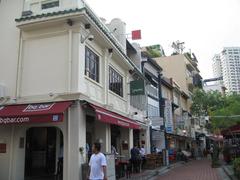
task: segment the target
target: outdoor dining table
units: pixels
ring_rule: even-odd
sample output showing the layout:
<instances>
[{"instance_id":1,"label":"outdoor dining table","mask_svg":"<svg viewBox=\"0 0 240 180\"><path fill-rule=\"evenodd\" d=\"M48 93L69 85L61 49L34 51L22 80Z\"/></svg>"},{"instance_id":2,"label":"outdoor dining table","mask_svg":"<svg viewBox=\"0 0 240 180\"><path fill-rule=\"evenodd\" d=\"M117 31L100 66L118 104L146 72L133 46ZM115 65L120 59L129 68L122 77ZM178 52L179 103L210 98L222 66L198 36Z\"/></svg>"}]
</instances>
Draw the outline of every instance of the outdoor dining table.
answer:
<instances>
[{"instance_id":1,"label":"outdoor dining table","mask_svg":"<svg viewBox=\"0 0 240 180\"><path fill-rule=\"evenodd\" d=\"M115 164L116 170L116 174L117 178L125 177L127 169L128 166L130 162L128 161L130 160L126 160L122 159L123 158L125 158L125 155L124 157L122 156L121 158L117 159L116 158Z\"/></svg>"}]
</instances>

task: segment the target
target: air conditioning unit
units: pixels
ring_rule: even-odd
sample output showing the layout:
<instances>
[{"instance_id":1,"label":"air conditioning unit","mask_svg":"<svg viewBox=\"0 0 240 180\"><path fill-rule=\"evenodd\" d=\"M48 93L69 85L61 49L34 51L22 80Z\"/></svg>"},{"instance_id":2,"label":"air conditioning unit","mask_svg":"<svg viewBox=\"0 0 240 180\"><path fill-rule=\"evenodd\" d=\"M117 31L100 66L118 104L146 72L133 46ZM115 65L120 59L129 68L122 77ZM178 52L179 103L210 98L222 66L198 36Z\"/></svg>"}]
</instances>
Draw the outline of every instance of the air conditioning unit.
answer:
<instances>
[{"instance_id":1,"label":"air conditioning unit","mask_svg":"<svg viewBox=\"0 0 240 180\"><path fill-rule=\"evenodd\" d=\"M3 97L7 96L6 95L6 86L5 86L1 84L0 85L0 98Z\"/></svg>"}]
</instances>

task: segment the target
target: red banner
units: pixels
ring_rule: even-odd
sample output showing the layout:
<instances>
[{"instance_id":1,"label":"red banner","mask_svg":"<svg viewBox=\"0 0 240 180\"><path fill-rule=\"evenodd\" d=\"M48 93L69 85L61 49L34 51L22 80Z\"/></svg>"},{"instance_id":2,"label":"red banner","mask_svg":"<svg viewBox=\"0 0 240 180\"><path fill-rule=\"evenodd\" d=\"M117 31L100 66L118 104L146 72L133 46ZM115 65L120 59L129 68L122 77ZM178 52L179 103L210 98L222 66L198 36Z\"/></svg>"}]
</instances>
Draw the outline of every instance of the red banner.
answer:
<instances>
[{"instance_id":1,"label":"red banner","mask_svg":"<svg viewBox=\"0 0 240 180\"><path fill-rule=\"evenodd\" d=\"M132 40L136 40L141 39L141 30L136 30L132 31Z\"/></svg>"}]
</instances>

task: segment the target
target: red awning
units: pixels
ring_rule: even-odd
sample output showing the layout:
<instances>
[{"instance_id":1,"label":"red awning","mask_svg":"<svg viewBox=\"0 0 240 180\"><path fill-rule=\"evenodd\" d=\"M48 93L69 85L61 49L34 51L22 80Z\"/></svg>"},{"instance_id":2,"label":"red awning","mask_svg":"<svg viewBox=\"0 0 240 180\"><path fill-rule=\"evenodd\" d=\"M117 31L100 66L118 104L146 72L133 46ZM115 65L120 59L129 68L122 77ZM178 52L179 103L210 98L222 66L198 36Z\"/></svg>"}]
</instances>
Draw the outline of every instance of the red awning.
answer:
<instances>
[{"instance_id":1,"label":"red awning","mask_svg":"<svg viewBox=\"0 0 240 180\"><path fill-rule=\"evenodd\" d=\"M140 129L140 125L132 120L128 118L114 112L112 112L108 110L103 108L89 103L90 106L95 110L97 119L102 122L109 123L109 124L113 124L127 128L138 129Z\"/></svg>"},{"instance_id":2,"label":"red awning","mask_svg":"<svg viewBox=\"0 0 240 180\"><path fill-rule=\"evenodd\" d=\"M66 101L62 102L53 102L47 103L29 104L1 106L0 109L0 125L3 124L15 124L30 123L34 123L55 122L59 122L63 121L63 115L64 111L73 103L70 101Z\"/></svg>"},{"instance_id":3,"label":"red awning","mask_svg":"<svg viewBox=\"0 0 240 180\"><path fill-rule=\"evenodd\" d=\"M240 124L238 124L233 126L232 126L221 131L221 134L225 136L228 135L236 134L240 134Z\"/></svg>"}]
</instances>

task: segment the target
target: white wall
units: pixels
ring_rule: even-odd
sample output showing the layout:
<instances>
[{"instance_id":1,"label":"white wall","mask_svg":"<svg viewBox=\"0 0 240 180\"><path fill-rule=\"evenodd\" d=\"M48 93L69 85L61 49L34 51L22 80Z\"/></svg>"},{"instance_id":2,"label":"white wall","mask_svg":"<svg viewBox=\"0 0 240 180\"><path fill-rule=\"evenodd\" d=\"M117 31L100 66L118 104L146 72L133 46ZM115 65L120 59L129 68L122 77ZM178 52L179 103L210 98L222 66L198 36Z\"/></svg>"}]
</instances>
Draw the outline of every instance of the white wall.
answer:
<instances>
[{"instance_id":1,"label":"white wall","mask_svg":"<svg viewBox=\"0 0 240 180\"><path fill-rule=\"evenodd\" d=\"M123 68L123 67L119 65L118 61L121 61L121 59L115 59L111 58L110 61L109 65L115 69L123 78L123 97L118 96L118 95L113 92L109 90L108 91L108 105L112 106L113 104L113 109L114 107L115 111L119 111L119 112L127 114L129 113L130 105L130 101L128 101L128 97L129 91L128 89L129 85L127 82L128 76L129 76L127 70Z\"/></svg>"},{"instance_id":2,"label":"white wall","mask_svg":"<svg viewBox=\"0 0 240 180\"><path fill-rule=\"evenodd\" d=\"M23 67L21 83L21 91L20 96L28 96L42 94L56 93L67 92L68 82L67 78L68 78L67 72L68 70L68 38L67 34L60 34L62 35L50 36L39 38L27 39L23 42L23 46L22 67Z\"/></svg>"},{"instance_id":3,"label":"white wall","mask_svg":"<svg viewBox=\"0 0 240 180\"><path fill-rule=\"evenodd\" d=\"M85 44L86 45L81 47L84 48L81 50L84 54L79 61L80 61L80 65L81 67L82 65L83 69L80 67L81 68L80 75L84 77L83 80L84 83L79 82L80 84L78 85L85 85L81 88L80 86L79 90L82 89L82 91L81 92L89 96L91 99L100 103L104 103L105 94L104 87L105 65L104 67L105 61L105 55L102 48L96 43L94 42L89 42ZM85 74L84 70L85 71L85 46L92 50L95 54L99 56L99 82L97 82L91 79L84 75Z\"/></svg>"},{"instance_id":4,"label":"white wall","mask_svg":"<svg viewBox=\"0 0 240 180\"><path fill-rule=\"evenodd\" d=\"M111 153L111 139L110 135L111 137L110 128L110 124L103 123L97 120L95 122L95 138L94 142L95 141L100 139L104 141L103 142L101 151L104 153Z\"/></svg>"},{"instance_id":5,"label":"white wall","mask_svg":"<svg viewBox=\"0 0 240 180\"><path fill-rule=\"evenodd\" d=\"M132 131L132 129L124 128L120 128L121 136L120 141L121 151L121 155L124 155L128 157L130 155L129 152L130 152L129 150L131 149L133 141L132 140L133 136ZM123 150L122 147L122 143L123 141L127 141L128 145L128 150Z\"/></svg>"},{"instance_id":6,"label":"white wall","mask_svg":"<svg viewBox=\"0 0 240 180\"><path fill-rule=\"evenodd\" d=\"M68 165L67 172L67 178L64 178L64 180L73 179L82 179L81 176L81 164L85 162L86 158L86 153L81 154L79 150L80 146L81 147L85 150L83 151L86 152L86 119L85 110L81 107L79 101L78 103L71 107L70 110L70 120L68 123L68 130L67 130L69 139L67 140L68 144L68 148L67 153L68 151L67 157L68 155L67 161Z\"/></svg>"},{"instance_id":7,"label":"white wall","mask_svg":"<svg viewBox=\"0 0 240 180\"><path fill-rule=\"evenodd\" d=\"M24 6L24 10L26 11L30 10L35 14L40 14L49 12L58 11L65 9L76 8L80 8L84 5L82 5L82 0L59 0L59 7L56 7L43 10L41 8L41 2L43 2L46 0L30 0L32 1L26 0Z\"/></svg>"},{"instance_id":8,"label":"white wall","mask_svg":"<svg viewBox=\"0 0 240 180\"><path fill-rule=\"evenodd\" d=\"M7 145L7 153L0 153L0 180L7 180L8 178L9 173L10 155L11 138L11 130L12 130L11 126L0 126L0 143L6 143Z\"/></svg>"},{"instance_id":9,"label":"white wall","mask_svg":"<svg viewBox=\"0 0 240 180\"><path fill-rule=\"evenodd\" d=\"M14 1L10 0L2 0L0 3L0 23L1 21L0 30L0 83L6 86L7 87L6 92L6 96L10 96L14 97L15 96L16 84L17 66L18 54L19 36L19 32L18 28L16 28L15 18L19 18L21 15L22 8L23 4L23 0Z\"/></svg>"}]
</instances>

